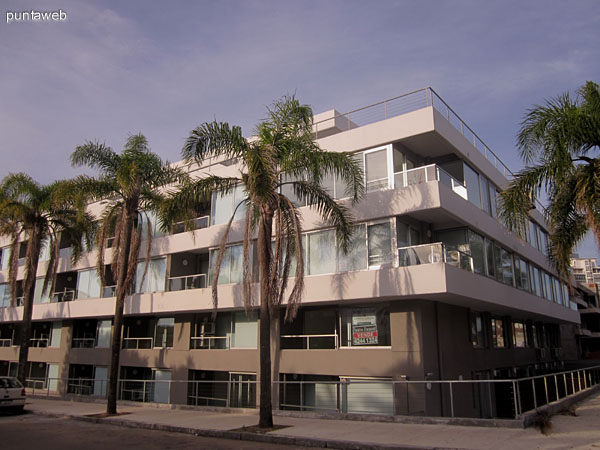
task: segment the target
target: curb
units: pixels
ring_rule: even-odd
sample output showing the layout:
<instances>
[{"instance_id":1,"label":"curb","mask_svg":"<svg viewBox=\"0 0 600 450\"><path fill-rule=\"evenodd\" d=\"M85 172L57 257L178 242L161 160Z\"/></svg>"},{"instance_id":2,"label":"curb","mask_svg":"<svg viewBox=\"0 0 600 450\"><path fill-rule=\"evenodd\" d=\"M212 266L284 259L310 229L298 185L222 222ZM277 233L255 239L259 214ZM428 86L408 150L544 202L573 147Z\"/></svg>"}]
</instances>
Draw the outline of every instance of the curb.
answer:
<instances>
[{"instance_id":1,"label":"curb","mask_svg":"<svg viewBox=\"0 0 600 450\"><path fill-rule=\"evenodd\" d=\"M114 418L99 418L76 415L62 414L36 410L29 410L32 414L58 418L67 418L84 422L99 424L106 424L123 427L180 433L196 436L270 443L274 444L318 448L328 448L344 450L463 450L458 448L448 448L387 444L364 443L351 441L288 436L284 435L260 434L236 431L193 428L154 423L146 423Z\"/></svg>"}]
</instances>

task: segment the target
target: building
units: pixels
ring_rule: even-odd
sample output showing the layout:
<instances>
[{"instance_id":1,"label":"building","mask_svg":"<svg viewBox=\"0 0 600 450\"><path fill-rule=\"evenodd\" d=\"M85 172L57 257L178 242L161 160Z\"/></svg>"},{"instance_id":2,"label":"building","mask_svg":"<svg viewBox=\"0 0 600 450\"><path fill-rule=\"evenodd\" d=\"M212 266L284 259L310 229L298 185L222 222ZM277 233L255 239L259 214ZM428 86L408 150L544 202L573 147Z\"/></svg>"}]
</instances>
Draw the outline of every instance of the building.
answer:
<instances>
[{"instance_id":1,"label":"building","mask_svg":"<svg viewBox=\"0 0 600 450\"><path fill-rule=\"evenodd\" d=\"M333 110L314 116L314 134L323 149L354 152L365 170L366 197L355 209L359 234L348 256L336 250L334 233L324 228L309 207L302 207L307 287L296 321L279 324L279 335L273 339L276 404L281 408L439 415L449 408L447 391L432 381L507 379L549 372L562 368L560 325L580 323L576 304L570 301L566 282L559 279L547 261L547 236L542 215L533 209L525 241L505 229L497 220L496 196L507 181L508 170L484 143L432 89L427 88L343 115ZM257 319L243 312L240 281L242 222L235 223L220 278L220 305L215 321L211 315L210 269L219 237L242 191L216 198L199 213L192 234L177 224L168 236L155 231L147 278L126 301L121 360L120 399L250 408L256 405ZM69 261L69 243L64 241L55 297L40 296L45 263L39 265L28 385L62 393L103 396L109 360L109 341L114 303L114 286L101 287L95 270L96 250L86 254L74 268ZM510 386L489 388L485 391L467 384L449 395L453 413L478 416L515 416L503 399L511 395ZM15 330L23 308L9 308L7 284L0 284L0 295L5 307L0 309L0 374L11 372L17 359L19 337ZM237 170L232 161L216 161L194 172L227 175ZM7 280L8 240L2 240L0 283ZM343 198L343 186L333 178L325 183L336 198ZM415 381L395 386L388 381ZM90 205L98 213L102 205Z\"/></svg>"},{"instance_id":2,"label":"building","mask_svg":"<svg viewBox=\"0 0 600 450\"><path fill-rule=\"evenodd\" d=\"M600 266L598 266L596 258L582 258L576 257L571 259L571 266L574 278L578 283L586 284L596 290L596 286L595 285L600 283Z\"/></svg>"}]
</instances>

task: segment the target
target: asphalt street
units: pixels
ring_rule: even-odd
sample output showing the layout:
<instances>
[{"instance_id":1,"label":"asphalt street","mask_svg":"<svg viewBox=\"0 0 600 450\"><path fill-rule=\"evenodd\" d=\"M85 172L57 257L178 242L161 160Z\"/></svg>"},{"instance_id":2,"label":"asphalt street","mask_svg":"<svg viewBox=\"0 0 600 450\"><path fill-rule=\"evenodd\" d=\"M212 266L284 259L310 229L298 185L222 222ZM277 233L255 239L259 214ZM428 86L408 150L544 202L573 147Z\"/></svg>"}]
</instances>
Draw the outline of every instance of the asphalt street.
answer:
<instances>
[{"instance_id":1,"label":"asphalt street","mask_svg":"<svg viewBox=\"0 0 600 450\"><path fill-rule=\"evenodd\" d=\"M0 450L27 450L32 449L57 450L80 449L90 450L123 449L131 450L168 449L186 450L209 449L221 450L240 449L281 449L289 450L305 448L264 443L212 438L159 431L127 428L110 425L88 423L66 418L53 418L27 413L17 415L0 413Z\"/></svg>"}]
</instances>

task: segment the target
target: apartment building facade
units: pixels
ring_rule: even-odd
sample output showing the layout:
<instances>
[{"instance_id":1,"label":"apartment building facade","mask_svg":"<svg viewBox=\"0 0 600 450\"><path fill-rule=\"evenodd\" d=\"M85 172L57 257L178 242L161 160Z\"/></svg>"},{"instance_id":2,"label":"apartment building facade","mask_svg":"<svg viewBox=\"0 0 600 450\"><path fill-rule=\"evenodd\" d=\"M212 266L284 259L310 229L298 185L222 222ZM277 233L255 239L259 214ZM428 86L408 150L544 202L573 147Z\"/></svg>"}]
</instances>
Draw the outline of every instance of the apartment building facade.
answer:
<instances>
[{"instance_id":1,"label":"apartment building facade","mask_svg":"<svg viewBox=\"0 0 600 450\"><path fill-rule=\"evenodd\" d=\"M284 409L296 409L440 415L448 404L426 380L504 379L550 372L562 368L560 325L580 323L576 304L570 300L567 284L559 278L547 261L547 236L542 214L532 209L526 240L508 231L498 222L496 196L507 183L507 170L480 138L429 88L342 115L333 110L314 116L314 132L319 146L330 151L353 152L365 171L366 197L354 208L356 231L351 251L344 255L336 246L335 233L324 225L310 206L299 205L303 220L306 284L302 305L293 323L277 322L272 338L275 404ZM244 312L240 282L243 221L234 221L219 280L219 310L212 315L211 268L223 229L244 193L240 188L227 197L214 196L188 230L180 223L167 235L155 228L147 277L126 300L122 350L120 395L122 399L233 407L254 407L257 401L258 331L256 314ZM56 292L52 298L40 294L46 263L40 263L33 316L34 323L29 360L30 385L73 395L105 396L110 337L115 300L113 282L102 288L94 266L98 249L89 252L73 267L69 261L69 242L63 242ZM18 323L23 307L11 307L7 283L8 239L0 242L0 375L14 371L18 353ZM194 176L237 174L238 167L230 161L212 161L205 166L189 168ZM461 401L453 406L472 416L485 407L473 388L460 393ZM501 392L489 393L488 415L511 416L515 411L502 411ZM323 183L334 197L344 202L344 185L332 178ZM423 380L424 384L399 389L389 381ZM97 203L90 208L97 213L102 207ZM138 263L139 282L144 262Z\"/></svg>"}]
</instances>

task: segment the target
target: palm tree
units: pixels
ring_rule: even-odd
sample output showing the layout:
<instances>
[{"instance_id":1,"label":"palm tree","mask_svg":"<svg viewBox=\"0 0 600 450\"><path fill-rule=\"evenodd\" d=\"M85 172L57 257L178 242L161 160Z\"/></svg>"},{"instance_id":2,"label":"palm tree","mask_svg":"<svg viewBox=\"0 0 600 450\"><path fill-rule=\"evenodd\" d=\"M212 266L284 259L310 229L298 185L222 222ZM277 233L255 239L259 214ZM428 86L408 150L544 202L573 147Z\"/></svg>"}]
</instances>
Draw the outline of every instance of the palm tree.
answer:
<instances>
[{"instance_id":1,"label":"palm tree","mask_svg":"<svg viewBox=\"0 0 600 450\"><path fill-rule=\"evenodd\" d=\"M76 263L82 253L84 240L89 246L94 234L94 226L90 216L85 211L85 205L81 198L76 196L67 188L68 182L58 181L48 185L41 185L23 173L7 175L0 185L0 234L10 236L11 242L9 261L9 283L11 291L11 306L16 307L17 275L20 239L23 234L26 238L25 275L23 286L23 318L21 324L21 337L17 375L21 382L25 383L27 358L31 335L31 322L35 289L35 283L41 249L46 245L50 250L50 256L42 289L43 293L50 291L50 297L53 296L58 265L60 237L66 237L72 244L72 264Z\"/></svg>"},{"instance_id":2,"label":"palm tree","mask_svg":"<svg viewBox=\"0 0 600 450\"><path fill-rule=\"evenodd\" d=\"M104 208L101 216L97 240L98 251L97 268L102 287L106 285L104 261L104 249L109 238L114 238L112 245L111 268L116 284L116 301L113 328L111 338L111 362L109 376L107 403L107 414L116 414L117 393L124 304L126 295L132 291L142 240L142 222L147 222L145 258L146 263L142 279L137 281L142 285L148 268L152 236L152 228L148 212L158 212L165 197L160 192L160 188L171 183L179 183L187 180L187 175L179 169L171 166L149 150L146 138L141 133L128 137L123 152L117 155L110 147L100 143L88 141L76 149L71 156L72 166L87 166L100 172L100 177L79 176L75 181L73 189L86 195L87 200L103 200ZM165 228L169 224L162 224Z\"/></svg>"},{"instance_id":3,"label":"palm tree","mask_svg":"<svg viewBox=\"0 0 600 450\"><path fill-rule=\"evenodd\" d=\"M529 211L543 189L548 197L548 206L545 213L550 229L550 256L560 273L567 275L570 267L570 259L574 248L590 229L600 243L600 160L597 153L600 148L600 89L599 84L589 81L579 89L575 98L566 93L530 109L523 120L518 139L521 156L528 166L518 173L501 196L500 213L508 227L524 235Z\"/></svg>"},{"instance_id":4,"label":"palm tree","mask_svg":"<svg viewBox=\"0 0 600 450\"><path fill-rule=\"evenodd\" d=\"M240 185L245 197L235 208L245 208L242 270L244 304L247 310L255 306L253 299L250 256L251 240L257 231L256 247L260 284L260 322L259 341L260 363L260 427L272 427L270 334L272 319L279 320L279 307L284 300L293 259L296 259L295 278L287 299L285 319L289 321L294 318L303 293L304 279L304 266L301 234L302 230L300 213L291 198L281 192L292 192L301 203L309 204L335 229L339 244L345 252L349 245L352 229L350 212L345 203L336 202L320 184L328 176L335 176L347 185L346 192L352 203L357 202L364 191L362 170L350 154L322 151L312 137L312 110L292 97L285 97L268 109L268 119L258 124L255 138L245 140L239 127L220 122L204 123L191 132L182 151L184 159L200 164L208 158L220 158L237 162L240 167L240 177L222 177L211 175L187 184L172 197L170 204L163 212L171 220L178 220L177 214L196 208L208 200L212 194L227 195ZM212 293L215 310L218 304L218 278L231 225L236 215L234 211L223 233L216 263L213 269Z\"/></svg>"}]
</instances>

